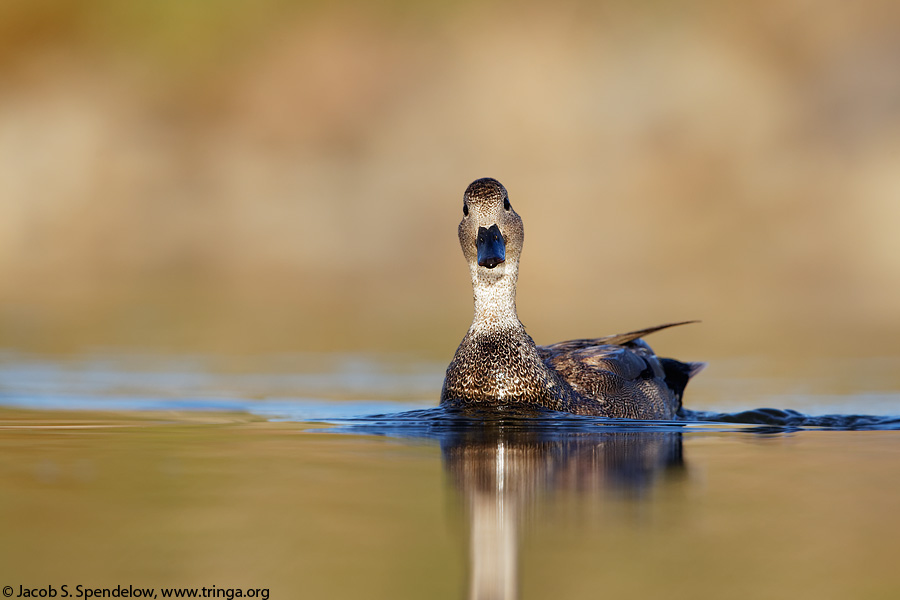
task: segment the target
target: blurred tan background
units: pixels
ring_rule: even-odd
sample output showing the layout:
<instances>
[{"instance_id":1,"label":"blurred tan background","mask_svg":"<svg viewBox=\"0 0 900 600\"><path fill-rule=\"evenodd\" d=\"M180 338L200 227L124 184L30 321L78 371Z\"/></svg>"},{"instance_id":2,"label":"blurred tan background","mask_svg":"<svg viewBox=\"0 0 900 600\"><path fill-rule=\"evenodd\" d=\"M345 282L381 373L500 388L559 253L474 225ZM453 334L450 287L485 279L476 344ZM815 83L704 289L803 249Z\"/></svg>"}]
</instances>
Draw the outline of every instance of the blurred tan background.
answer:
<instances>
[{"instance_id":1,"label":"blurred tan background","mask_svg":"<svg viewBox=\"0 0 900 600\"><path fill-rule=\"evenodd\" d=\"M493 176L505 183L527 229L518 299L520 316L538 343L624 331L665 321L698 318L705 323L657 336L657 349L687 358L804 352L844 355L897 354L900 322L900 4L894 2L831 3L788 0L738 3L706 2L517 3L220 1L174 0L153 2L5 0L0 6L0 348L51 352L110 347L231 353L327 350L397 350L449 358L471 321L471 289L456 237L463 189L476 177Z\"/></svg>"}]
</instances>

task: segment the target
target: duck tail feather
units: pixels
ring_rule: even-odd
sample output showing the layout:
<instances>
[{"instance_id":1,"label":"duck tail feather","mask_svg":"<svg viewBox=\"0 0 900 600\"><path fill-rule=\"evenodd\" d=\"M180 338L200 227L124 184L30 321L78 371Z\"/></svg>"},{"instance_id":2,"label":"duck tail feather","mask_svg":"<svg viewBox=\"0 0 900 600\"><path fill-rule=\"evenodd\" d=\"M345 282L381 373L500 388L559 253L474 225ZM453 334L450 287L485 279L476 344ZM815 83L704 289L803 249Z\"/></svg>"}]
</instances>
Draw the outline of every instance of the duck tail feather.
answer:
<instances>
[{"instance_id":1,"label":"duck tail feather","mask_svg":"<svg viewBox=\"0 0 900 600\"><path fill-rule=\"evenodd\" d=\"M674 322L634 331L626 333L613 335L601 338L603 343L620 345L630 342L661 330L677 326L695 323L699 323L699 320L687 320L689 321Z\"/></svg>"}]
</instances>

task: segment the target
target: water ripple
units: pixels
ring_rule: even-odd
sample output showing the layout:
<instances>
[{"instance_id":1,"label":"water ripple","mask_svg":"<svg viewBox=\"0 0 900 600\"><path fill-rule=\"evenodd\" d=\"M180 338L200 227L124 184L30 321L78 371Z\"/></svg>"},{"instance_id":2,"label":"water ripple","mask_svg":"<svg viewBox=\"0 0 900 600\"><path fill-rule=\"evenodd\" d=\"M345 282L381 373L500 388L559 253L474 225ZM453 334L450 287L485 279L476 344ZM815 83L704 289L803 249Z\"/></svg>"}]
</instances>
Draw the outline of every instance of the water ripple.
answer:
<instances>
[{"instance_id":1,"label":"water ripple","mask_svg":"<svg viewBox=\"0 0 900 600\"><path fill-rule=\"evenodd\" d=\"M431 437L442 432L491 427L537 431L553 434L605 431L734 431L758 433L782 433L801 430L900 430L900 396L885 379L883 389L834 394L843 386L814 376L784 382L753 377L738 370L727 377L713 378L693 391L708 405L723 397L746 405L774 403L785 408L757 408L718 412L687 409L672 421L632 421L547 412L516 414L505 412L466 413L434 406L442 378L443 365L388 356L344 355L285 356L240 363L237 368L200 357L89 356L65 360L0 353L0 406L48 410L242 412L271 420L328 424L333 431L405 437ZM821 393L796 393L815 384ZM895 361L878 365L882 371L897 365ZM860 414L860 409L886 414ZM814 372L824 372L826 363Z\"/></svg>"}]
</instances>

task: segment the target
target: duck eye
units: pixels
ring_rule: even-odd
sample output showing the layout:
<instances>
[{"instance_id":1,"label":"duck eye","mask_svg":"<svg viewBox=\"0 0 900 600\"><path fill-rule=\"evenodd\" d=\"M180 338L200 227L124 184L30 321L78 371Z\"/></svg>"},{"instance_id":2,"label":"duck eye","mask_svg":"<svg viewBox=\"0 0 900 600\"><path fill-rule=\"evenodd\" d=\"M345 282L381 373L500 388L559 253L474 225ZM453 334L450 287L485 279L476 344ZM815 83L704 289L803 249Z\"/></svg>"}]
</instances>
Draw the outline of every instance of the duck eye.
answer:
<instances>
[{"instance_id":1,"label":"duck eye","mask_svg":"<svg viewBox=\"0 0 900 600\"><path fill-rule=\"evenodd\" d=\"M463 210L463 214L467 217L469 213L468 205L465 203L464 202Z\"/></svg>"},{"instance_id":2,"label":"duck eye","mask_svg":"<svg viewBox=\"0 0 900 600\"><path fill-rule=\"evenodd\" d=\"M504 209L508 211L509 209L510 211L511 206L509 201L508 198L505 198L504 201Z\"/></svg>"}]
</instances>

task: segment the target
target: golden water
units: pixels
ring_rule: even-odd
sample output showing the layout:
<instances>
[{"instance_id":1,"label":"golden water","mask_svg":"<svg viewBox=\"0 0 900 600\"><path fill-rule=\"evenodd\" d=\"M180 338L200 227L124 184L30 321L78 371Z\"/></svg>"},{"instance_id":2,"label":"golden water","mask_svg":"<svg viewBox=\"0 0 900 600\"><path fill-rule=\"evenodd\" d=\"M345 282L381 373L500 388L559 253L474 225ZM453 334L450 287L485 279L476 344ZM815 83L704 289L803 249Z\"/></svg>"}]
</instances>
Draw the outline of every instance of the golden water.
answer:
<instances>
[{"instance_id":1,"label":"golden water","mask_svg":"<svg viewBox=\"0 0 900 600\"><path fill-rule=\"evenodd\" d=\"M181 373L129 370L118 360L43 362L6 357L0 414L0 586L43 588L128 586L268 589L272 598L579 598L599 596L693 598L896 598L900 591L894 543L900 534L900 439L897 431L804 430L761 433L752 427L694 424L676 429L579 427L569 432L511 426L428 433L370 425L335 428L312 415L384 412L425 406L432 379L441 379L438 368L360 360L315 364L318 374L239 373L204 369L188 360ZM699 408L738 409L752 392L762 405L802 382L737 376L696 383ZM895 392L854 394L821 378L804 400L812 413L856 403L861 412L900 412ZM302 396L319 385L319 399ZM728 392L746 392L730 404ZM752 363L736 361L752 374ZM109 410L90 410L106 401Z\"/></svg>"}]
</instances>

